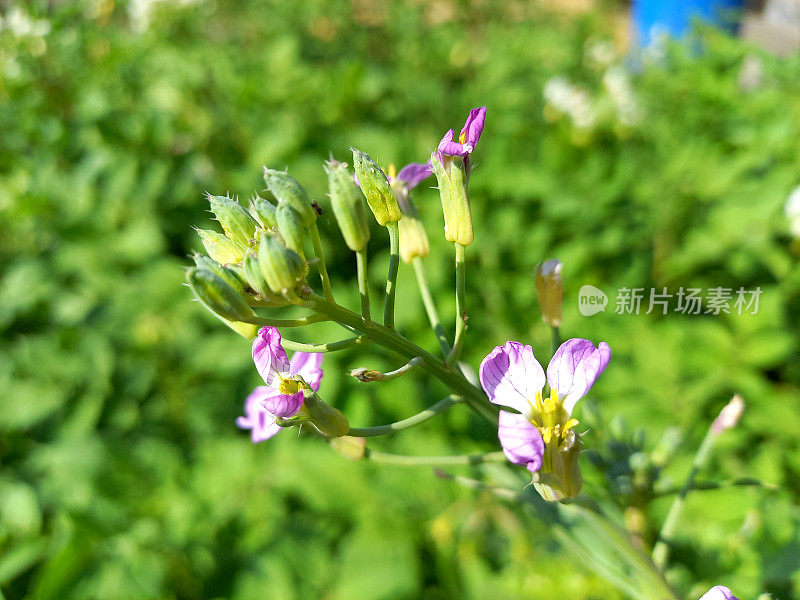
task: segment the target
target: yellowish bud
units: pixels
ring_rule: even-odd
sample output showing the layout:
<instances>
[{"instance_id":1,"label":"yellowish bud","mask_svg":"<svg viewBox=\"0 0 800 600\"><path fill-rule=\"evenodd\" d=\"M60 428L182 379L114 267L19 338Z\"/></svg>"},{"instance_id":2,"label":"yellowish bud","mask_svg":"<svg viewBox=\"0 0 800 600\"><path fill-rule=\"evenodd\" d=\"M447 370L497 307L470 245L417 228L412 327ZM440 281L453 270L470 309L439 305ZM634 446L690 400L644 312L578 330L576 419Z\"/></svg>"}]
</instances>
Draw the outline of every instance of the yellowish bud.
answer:
<instances>
[{"instance_id":1,"label":"yellowish bud","mask_svg":"<svg viewBox=\"0 0 800 600\"><path fill-rule=\"evenodd\" d=\"M431 158L432 169L437 179L444 216L445 237L449 242L456 243L466 246L472 243L474 238L469 201L465 163L463 158L444 155L444 164L439 159L435 152Z\"/></svg>"},{"instance_id":2,"label":"yellowish bud","mask_svg":"<svg viewBox=\"0 0 800 600\"><path fill-rule=\"evenodd\" d=\"M561 274L562 270L562 263L556 259L550 259L536 266L535 280L540 309L543 321L552 328L560 326L562 319L563 285Z\"/></svg>"}]
</instances>

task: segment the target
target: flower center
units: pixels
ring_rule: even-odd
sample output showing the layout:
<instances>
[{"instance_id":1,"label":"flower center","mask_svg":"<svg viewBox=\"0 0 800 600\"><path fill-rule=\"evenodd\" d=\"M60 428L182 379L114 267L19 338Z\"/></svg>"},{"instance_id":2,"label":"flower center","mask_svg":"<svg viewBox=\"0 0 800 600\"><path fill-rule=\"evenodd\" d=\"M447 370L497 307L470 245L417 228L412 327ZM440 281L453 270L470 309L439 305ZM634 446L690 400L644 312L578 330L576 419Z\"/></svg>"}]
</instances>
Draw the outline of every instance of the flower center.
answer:
<instances>
[{"instance_id":1,"label":"flower center","mask_svg":"<svg viewBox=\"0 0 800 600\"><path fill-rule=\"evenodd\" d=\"M554 444L557 448L567 439L569 446L573 445L568 441L575 438L569 435L570 431L579 424L578 420L570 417L558 397L557 389L552 387L550 397L543 399L541 392L536 392L535 403L533 407L533 415L531 419L532 424L538 428L545 444Z\"/></svg>"},{"instance_id":2,"label":"flower center","mask_svg":"<svg viewBox=\"0 0 800 600\"><path fill-rule=\"evenodd\" d=\"M460 133L459 139L459 143L464 144L466 141L466 131L464 131Z\"/></svg>"},{"instance_id":3,"label":"flower center","mask_svg":"<svg viewBox=\"0 0 800 600\"><path fill-rule=\"evenodd\" d=\"M298 392L300 387L300 383L296 380L292 379L288 379L281 377L280 385L279 383L278 387L278 391L282 394L287 395L293 395Z\"/></svg>"}]
</instances>

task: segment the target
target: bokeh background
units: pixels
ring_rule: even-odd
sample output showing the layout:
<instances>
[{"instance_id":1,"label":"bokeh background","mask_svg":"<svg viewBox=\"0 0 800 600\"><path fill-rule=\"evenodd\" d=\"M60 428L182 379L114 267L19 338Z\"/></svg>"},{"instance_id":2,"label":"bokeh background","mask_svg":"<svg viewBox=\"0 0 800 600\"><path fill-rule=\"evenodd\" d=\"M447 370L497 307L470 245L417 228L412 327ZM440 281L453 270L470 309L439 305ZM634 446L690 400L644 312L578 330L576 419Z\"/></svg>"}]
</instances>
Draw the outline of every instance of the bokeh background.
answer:
<instances>
[{"instance_id":1,"label":"bokeh background","mask_svg":"<svg viewBox=\"0 0 800 600\"><path fill-rule=\"evenodd\" d=\"M798 244L790 235L783 204L800 179L800 59L775 57L717 31L700 30L692 44L660 45L633 59L626 53L627 5L615 2L532 3L520 0L368 1L364 0L119 2L93 1L4 4L0 55L0 596L10 599L460 599L621 598L620 594L555 545L543 525L515 507L436 478L430 469L390 467L346 460L322 441L286 433L257 447L233 425L246 395L259 381L245 341L190 301L182 270L200 244L190 226L213 227L202 192L247 196L262 188L260 166L287 167L326 208L324 158L348 159L348 146L358 146L385 164L423 160L447 128L459 128L470 107L486 105L489 113L471 181L476 241L468 250L469 335L464 358L474 366L492 347L509 339L527 340L546 361L550 334L540 321L532 275L536 263L555 256L563 260L566 285L563 334L608 341L615 356L578 416L593 425L584 443L604 451L606 464L583 460L587 489L622 508L637 503L645 540L656 532L672 498L637 496L637 476L666 485L681 481L710 421L735 391L745 395L748 409L739 426L722 437L702 480L753 476L782 487L778 492L752 487L695 492L688 500L669 577L689 599L722 582L747 599L767 590L780 599L800 598L800 393ZM436 383L417 375L384 385L362 386L342 374L351 366L395 367L387 358L360 349L325 358L324 395L360 426L390 422L418 411L446 393ZM614 314L615 290L621 287L762 288L758 315ZM497 449L495 432L462 408L373 447L399 453L442 454ZM415 194L434 247L427 266L440 309L449 325L453 309L451 251L443 241L437 193L423 185ZM354 263L328 213L320 223L338 299L357 307ZM435 349L409 269L401 266L398 327L425 347ZM608 292L613 306L589 319L578 314L577 292L586 283ZM385 269L387 241L376 227L370 249L376 294ZM296 334L304 342L331 339L325 327ZM656 452L663 458L663 469L636 470Z\"/></svg>"}]
</instances>

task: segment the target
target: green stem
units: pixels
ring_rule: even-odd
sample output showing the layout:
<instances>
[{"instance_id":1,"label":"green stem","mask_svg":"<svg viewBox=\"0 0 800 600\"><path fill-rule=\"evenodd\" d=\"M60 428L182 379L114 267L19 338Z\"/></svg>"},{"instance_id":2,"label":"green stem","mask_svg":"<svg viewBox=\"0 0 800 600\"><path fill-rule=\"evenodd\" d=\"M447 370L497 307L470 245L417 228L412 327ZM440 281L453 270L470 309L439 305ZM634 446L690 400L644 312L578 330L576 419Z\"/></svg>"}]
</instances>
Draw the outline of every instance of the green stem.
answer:
<instances>
[{"instance_id":1,"label":"green stem","mask_svg":"<svg viewBox=\"0 0 800 600\"><path fill-rule=\"evenodd\" d=\"M394 314L396 287L396 282L399 264L399 228L397 222L391 222L386 224L390 239L390 250L389 267L387 276L385 305L384 310L384 325L390 329L394 329Z\"/></svg>"},{"instance_id":2,"label":"green stem","mask_svg":"<svg viewBox=\"0 0 800 600\"><path fill-rule=\"evenodd\" d=\"M364 458L377 462L405 466L441 466L474 465L490 462L505 462L507 459L502 451L485 454L471 455L441 456L417 456L399 455L380 452L369 449L365 450Z\"/></svg>"},{"instance_id":3,"label":"green stem","mask_svg":"<svg viewBox=\"0 0 800 600\"><path fill-rule=\"evenodd\" d=\"M466 329L466 316L465 297L466 293L465 278L465 246L455 242L456 294L456 319L454 344L449 354L447 355L446 364L451 366L457 363L459 357L463 346Z\"/></svg>"},{"instance_id":4,"label":"green stem","mask_svg":"<svg viewBox=\"0 0 800 600\"><path fill-rule=\"evenodd\" d=\"M559 326L551 326L551 357L555 354L561 343L560 338Z\"/></svg>"},{"instance_id":5,"label":"green stem","mask_svg":"<svg viewBox=\"0 0 800 600\"><path fill-rule=\"evenodd\" d=\"M307 344L298 342L284 338L281 341L282 346L286 349L294 351L300 351L310 353L321 353L338 351L356 346L368 342L367 336L363 335L358 336L335 342L320 344Z\"/></svg>"},{"instance_id":6,"label":"green stem","mask_svg":"<svg viewBox=\"0 0 800 600\"><path fill-rule=\"evenodd\" d=\"M325 315L316 314L296 319L275 319L258 316L247 321L248 323L265 326L282 327L290 328L293 327L300 327L319 322L330 321L330 318Z\"/></svg>"},{"instance_id":7,"label":"green stem","mask_svg":"<svg viewBox=\"0 0 800 600\"><path fill-rule=\"evenodd\" d=\"M334 301L334 298L327 270L322 246L317 225L316 220L309 226L309 230L315 254L318 260L317 266L322 282L325 298L332 302Z\"/></svg>"},{"instance_id":8,"label":"green stem","mask_svg":"<svg viewBox=\"0 0 800 600\"><path fill-rule=\"evenodd\" d=\"M367 249L365 244L364 248L356 253L357 263L357 268L359 292L361 301L361 311L362 317L366 323L370 323L371 319L370 302L368 280L368 274Z\"/></svg>"},{"instance_id":9,"label":"green stem","mask_svg":"<svg viewBox=\"0 0 800 600\"><path fill-rule=\"evenodd\" d=\"M707 462L714 444L719 434L715 432L713 428L709 428L695 456L685 483L671 505L659 534L658 540L654 546L652 554L653 560L658 567L663 570L666 566L670 549L670 544L675 533L682 512L686 497L693 487L695 477L700 470Z\"/></svg>"},{"instance_id":10,"label":"green stem","mask_svg":"<svg viewBox=\"0 0 800 600\"><path fill-rule=\"evenodd\" d=\"M403 430L424 422L447 410L454 405L462 401L460 397L452 395L441 400L427 409L420 412L408 418L390 424L363 428L351 428L347 435L357 437L372 437L386 435L394 432Z\"/></svg>"},{"instance_id":11,"label":"green stem","mask_svg":"<svg viewBox=\"0 0 800 600\"><path fill-rule=\"evenodd\" d=\"M489 404L483 391L471 383L459 372L448 366L440 359L411 342L395 331L377 323L365 324L362 317L337 304L333 304L316 295L312 295L307 304L309 308L327 315L336 321L363 333L370 341L374 341L388 350L408 360L419 356L422 360L420 366L438 379L456 394L462 396L466 404L496 426L498 420L496 410Z\"/></svg>"},{"instance_id":12,"label":"green stem","mask_svg":"<svg viewBox=\"0 0 800 600\"><path fill-rule=\"evenodd\" d=\"M424 263L420 256L416 256L412 261L421 297L431 326L438 340L442 353L445 357L449 354L451 347L442 323L431 292Z\"/></svg>"}]
</instances>

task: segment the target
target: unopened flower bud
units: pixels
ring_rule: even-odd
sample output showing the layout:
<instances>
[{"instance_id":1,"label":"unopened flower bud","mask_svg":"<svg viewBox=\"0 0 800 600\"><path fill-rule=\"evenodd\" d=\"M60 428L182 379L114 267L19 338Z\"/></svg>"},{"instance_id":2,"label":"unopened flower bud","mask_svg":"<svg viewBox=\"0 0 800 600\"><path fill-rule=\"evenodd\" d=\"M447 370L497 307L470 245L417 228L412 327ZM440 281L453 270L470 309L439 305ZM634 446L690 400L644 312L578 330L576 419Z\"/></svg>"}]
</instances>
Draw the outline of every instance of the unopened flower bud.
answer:
<instances>
[{"instance_id":1,"label":"unopened flower bud","mask_svg":"<svg viewBox=\"0 0 800 600\"><path fill-rule=\"evenodd\" d=\"M221 264L234 264L238 263L243 259L245 252L245 247L238 244L222 234L212 230L208 230L196 229L198 234L206 251L211 258Z\"/></svg>"},{"instance_id":2,"label":"unopened flower bud","mask_svg":"<svg viewBox=\"0 0 800 600\"><path fill-rule=\"evenodd\" d=\"M263 234L260 241L258 259L262 272L268 286L274 293L284 295L295 288L305 278L305 261L296 251L283 247L272 235Z\"/></svg>"},{"instance_id":3,"label":"unopened flower bud","mask_svg":"<svg viewBox=\"0 0 800 600\"><path fill-rule=\"evenodd\" d=\"M335 217L347 245L353 252L360 252L365 248L370 236L363 194L356 185L346 164L336 161L328 161L325 165L325 170L328 175L331 206Z\"/></svg>"},{"instance_id":4,"label":"unopened flower bud","mask_svg":"<svg viewBox=\"0 0 800 600\"><path fill-rule=\"evenodd\" d=\"M744 412L745 404L742 395L736 394L722 410L718 416L713 422L711 428L715 434L721 434L724 430L734 428Z\"/></svg>"},{"instance_id":5,"label":"unopened flower bud","mask_svg":"<svg viewBox=\"0 0 800 600\"><path fill-rule=\"evenodd\" d=\"M406 263L411 263L415 257L426 257L430 251L429 241L423 224L417 217L405 214L399 223L399 249L401 259Z\"/></svg>"},{"instance_id":6,"label":"unopened flower bud","mask_svg":"<svg viewBox=\"0 0 800 600\"><path fill-rule=\"evenodd\" d=\"M208 195L211 210L221 225L227 237L241 246L246 248L255 235L259 223L236 201L228 197Z\"/></svg>"},{"instance_id":7,"label":"unopened flower bud","mask_svg":"<svg viewBox=\"0 0 800 600\"><path fill-rule=\"evenodd\" d=\"M431 158L432 169L437 179L440 196L444 215L445 237L449 242L456 243L466 246L472 243L474 239L467 185L467 175L464 158L443 155L442 160L434 153Z\"/></svg>"},{"instance_id":8,"label":"unopened flower bud","mask_svg":"<svg viewBox=\"0 0 800 600\"><path fill-rule=\"evenodd\" d=\"M262 269L257 257L253 254L248 254L243 261L243 276L250 288L262 297L263 300L267 301L273 305L280 306L286 304L286 300L271 291L263 274Z\"/></svg>"},{"instance_id":9,"label":"unopened flower bud","mask_svg":"<svg viewBox=\"0 0 800 600\"><path fill-rule=\"evenodd\" d=\"M344 436L350 431L350 426L346 417L337 409L329 405L320 399L314 394L308 394L305 397L301 411L305 413L303 416L310 422L324 435L330 437L339 437Z\"/></svg>"},{"instance_id":10,"label":"unopened flower bud","mask_svg":"<svg viewBox=\"0 0 800 600\"><path fill-rule=\"evenodd\" d=\"M371 210L379 224L384 226L388 223L399 221L402 215L396 198L385 174L368 155L356 149L352 149L354 161L354 168L359 184Z\"/></svg>"},{"instance_id":11,"label":"unopened flower bud","mask_svg":"<svg viewBox=\"0 0 800 600\"><path fill-rule=\"evenodd\" d=\"M208 256L201 254L195 254L194 259L195 263L198 268L209 270L219 277L234 289L238 294L244 294L244 283L233 269L222 265Z\"/></svg>"},{"instance_id":12,"label":"unopened flower bud","mask_svg":"<svg viewBox=\"0 0 800 600\"><path fill-rule=\"evenodd\" d=\"M562 263L556 259L550 259L536 266L535 281L541 314L544 322L551 327L559 327L562 319L562 308L563 298Z\"/></svg>"},{"instance_id":13,"label":"unopened flower bud","mask_svg":"<svg viewBox=\"0 0 800 600\"><path fill-rule=\"evenodd\" d=\"M297 180L292 177L286 172L269 169L264 166L264 179L269 190L275 197L279 203L285 203L292 207L298 214L303 225L307 227L311 225L317 219L317 214L307 193Z\"/></svg>"},{"instance_id":14,"label":"unopened flower bud","mask_svg":"<svg viewBox=\"0 0 800 600\"><path fill-rule=\"evenodd\" d=\"M285 242L287 247L304 257L304 245L306 234L306 229L303 225L299 215L290 205L285 202L280 202L276 210L277 221L279 231Z\"/></svg>"},{"instance_id":15,"label":"unopened flower bud","mask_svg":"<svg viewBox=\"0 0 800 600\"><path fill-rule=\"evenodd\" d=\"M276 211L276 206L270 202L257 195L250 199L250 207L249 212L261 225L264 229L275 229L278 225Z\"/></svg>"},{"instance_id":16,"label":"unopened flower bud","mask_svg":"<svg viewBox=\"0 0 800 600\"><path fill-rule=\"evenodd\" d=\"M247 321L252 319L256 316L248 304L244 296L210 270L203 268L188 268L186 276L189 285L199 300L210 310L224 319L231 321Z\"/></svg>"}]
</instances>

